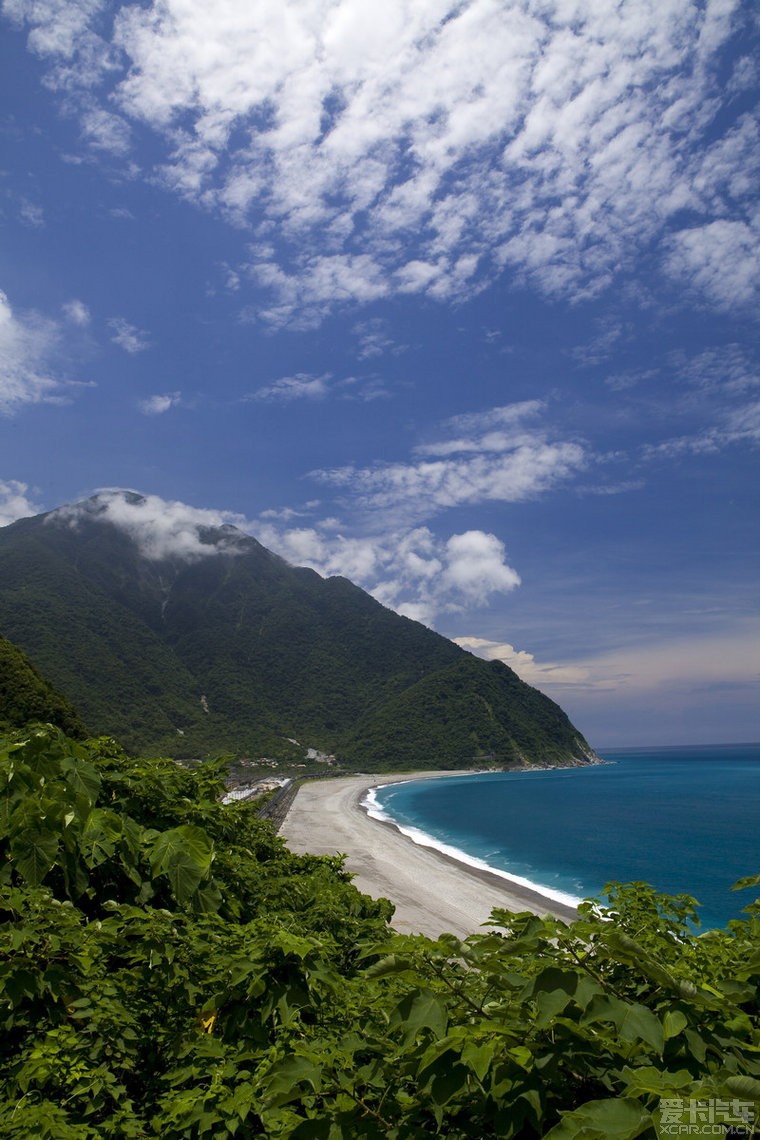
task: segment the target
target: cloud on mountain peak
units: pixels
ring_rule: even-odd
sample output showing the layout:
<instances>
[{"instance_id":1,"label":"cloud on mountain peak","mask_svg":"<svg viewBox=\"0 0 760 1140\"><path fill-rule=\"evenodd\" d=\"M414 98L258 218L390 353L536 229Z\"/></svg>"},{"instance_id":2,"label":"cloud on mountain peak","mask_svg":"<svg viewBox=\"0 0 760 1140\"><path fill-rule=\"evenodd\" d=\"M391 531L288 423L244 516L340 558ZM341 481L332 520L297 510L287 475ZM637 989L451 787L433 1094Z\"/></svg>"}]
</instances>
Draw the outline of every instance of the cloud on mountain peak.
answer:
<instances>
[{"instance_id":1,"label":"cloud on mountain peak","mask_svg":"<svg viewBox=\"0 0 760 1140\"><path fill-rule=\"evenodd\" d=\"M203 531L208 528L228 527L241 522L240 517L229 512L198 508L176 501L166 501L155 495L145 495L121 489L105 489L86 502L61 507L48 516L49 521L77 527L82 520L95 520L116 526L135 541L143 557L155 561L175 558L190 562L223 553L227 554L240 552L240 535L230 530L214 542L204 541Z\"/></svg>"}]
</instances>

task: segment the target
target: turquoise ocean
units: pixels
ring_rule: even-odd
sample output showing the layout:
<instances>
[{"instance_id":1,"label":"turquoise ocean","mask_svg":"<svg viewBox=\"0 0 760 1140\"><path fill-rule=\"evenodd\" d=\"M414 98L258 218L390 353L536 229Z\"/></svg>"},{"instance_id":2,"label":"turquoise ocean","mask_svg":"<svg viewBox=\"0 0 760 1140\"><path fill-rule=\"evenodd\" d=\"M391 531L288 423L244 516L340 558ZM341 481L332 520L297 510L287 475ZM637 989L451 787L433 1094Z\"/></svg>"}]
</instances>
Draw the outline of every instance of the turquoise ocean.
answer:
<instances>
[{"instance_id":1,"label":"turquoise ocean","mask_svg":"<svg viewBox=\"0 0 760 1140\"><path fill-rule=\"evenodd\" d=\"M456 776L387 785L372 791L364 803L372 815L391 821L413 840L437 848L467 864L490 869L561 901L575 903L585 897L598 897L606 881L644 881L669 894L688 894L697 898L702 929L723 926L759 894L759 889L730 892L731 885L742 876L760 873L760 744L646 748L602 752L607 764L576 768Z\"/></svg>"}]
</instances>

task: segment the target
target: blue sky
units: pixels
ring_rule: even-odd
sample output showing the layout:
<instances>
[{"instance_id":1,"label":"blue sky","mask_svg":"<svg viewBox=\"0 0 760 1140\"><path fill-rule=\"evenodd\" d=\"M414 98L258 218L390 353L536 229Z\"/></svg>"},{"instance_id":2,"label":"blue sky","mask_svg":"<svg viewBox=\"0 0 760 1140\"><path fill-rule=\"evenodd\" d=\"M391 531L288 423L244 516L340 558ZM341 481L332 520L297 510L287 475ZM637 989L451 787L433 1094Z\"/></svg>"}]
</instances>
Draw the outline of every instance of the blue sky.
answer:
<instances>
[{"instance_id":1,"label":"blue sky","mask_svg":"<svg viewBox=\"0 0 760 1140\"><path fill-rule=\"evenodd\" d=\"M628 0L621 5L578 0L384 0L168 0L124 6L100 0L4 0L0 22L0 439L0 519L3 523L111 488L135 488L147 496L132 524L172 536L198 521L233 521L295 563L345 575L386 603L486 657L500 657L561 704L596 747L760 739L757 466L760 431L760 129L758 121L760 26L756 5L728 0Z\"/></svg>"}]
</instances>

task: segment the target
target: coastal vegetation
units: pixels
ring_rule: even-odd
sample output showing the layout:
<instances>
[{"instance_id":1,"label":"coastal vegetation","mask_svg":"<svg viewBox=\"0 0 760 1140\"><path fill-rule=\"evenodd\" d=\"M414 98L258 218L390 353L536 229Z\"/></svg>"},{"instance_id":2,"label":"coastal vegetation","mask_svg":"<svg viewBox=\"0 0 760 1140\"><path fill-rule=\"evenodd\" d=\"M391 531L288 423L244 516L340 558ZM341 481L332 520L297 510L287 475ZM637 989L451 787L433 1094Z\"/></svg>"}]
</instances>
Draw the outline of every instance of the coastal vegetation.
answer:
<instances>
[{"instance_id":1,"label":"coastal vegetation","mask_svg":"<svg viewBox=\"0 0 760 1140\"><path fill-rule=\"evenodd\" d=\"M134 535L106 519L98 496L70 511L24 519L0 530L0 628L80 711L92 732L113 734L129 750L192 759L220 750L238 757L299 763L309 747L335 755L345 768L469 767L495 754L505 762L571 763L592 755L588 744L557 704L522 681L505 665L476 658L439 634L388 609L344 578L322 578L312 570L291 566L233 527L198 528L182 548L147 552Z\"/></svg>"},{"instance_id":2,"label":"coastal vegetation","mask_svg":"<svg viewBox=\"0 0 760 1140\"><path fill-rule=\"evenodd\" d=\"M0 1114L9 1140L148 1140L219 1140L262 1136L299 1140L414 1140L422 1136L587 1140L663 1136L663 1120L687 1125L701 1104L721 1105L748 1121L760 1100L760 901L725 929L697 935L694 899L659 895L645 884L610 885L602 898L584 903L575 922L495 910L490 930L466 938L399 935L392 927L393 906L358 892L340 857L295 855L251 802L224 803L226 759L182 765L171 758L139 757L102 731L110 712L129 739L177 741L180 723L190 743L274 744L297 725L316 743L337 745L348 759L381 767L410 766L434 753L444 768L478 756L510 761L588 759L589 747L558 708L500 664L480 661L415 623L397 618L347 582L292 569L246 537L211 531L207 543L242 543L242 550L191 562L145 559L122 531L93 522L77 530L26 519L0 547L2 616L41 657L56 662L55 688L14 644L0 639ZM86 698L85 721L64 696L75 683Z\"/></svg>"},{"instance_id":3,"label":"coastal vegetation","mask_svg":"<svg viewBox=\"0 0 760 1140\"><path fill-rule=\"evenodd\" d=\"M409 1140L428 1135L462 1138L550 1137L554 1140L656 1137L665 1119L687 1124L696 1104L722 1105L749 1118L760 1100L760 903L725 930L694 934L694 900L661 896L643 884L610 885L603 900L585 902L575 923L497 910L493 930L463 939L396 935L389 902L371 900L353 887L340 858L295 856L248 803L222 804L224 765L216 760L188 770L167 759L135 759L107 737L78 742L53 725L33 724L0 738L0 1112L4 1135L15 1140L94 1140L106 1137L182 1140L254 1137Z\"/></svg>"}]
</instances>

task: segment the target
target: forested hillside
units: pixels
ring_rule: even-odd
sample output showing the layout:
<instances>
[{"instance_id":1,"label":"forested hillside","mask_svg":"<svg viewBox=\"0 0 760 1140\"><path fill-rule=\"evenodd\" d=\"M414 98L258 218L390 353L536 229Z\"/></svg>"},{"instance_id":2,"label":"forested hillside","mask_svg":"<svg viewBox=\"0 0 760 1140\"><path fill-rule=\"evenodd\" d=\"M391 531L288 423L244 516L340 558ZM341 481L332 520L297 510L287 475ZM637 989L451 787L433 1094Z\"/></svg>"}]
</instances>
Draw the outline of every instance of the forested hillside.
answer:
<instances>
[{"instance_id":1,"label":"forested hillside","mask_svg":"<svg viewBox=\"0 0 760 1140\"><path fill-rule=\"evenodd\" d=\"M233 527L197 528L172 547L148 548L138 531L113 522L113 494L0 529L0 627L79 709L92 731L112 733L129 748L193 758L221 750L237 755L299 758L307 745L335 753L346 766L463 767L496 753L501 761L580 762L593 755L587 743L558 706L526 684L505 666L475 658L433 631L387 609L344 578L322 578L313 571L291 566ZM119 492L120 515L139 514L141 497Z\"/></svg>"},{"instance_id":2,"label":"forested hillside","mask_svg":"<svg viewBox=\"0 0 760 1140\"><path fill-rule=\"evenodd\" d=\"M70 736L82 739L87 735L87 731L79 715L69 701L54 689L47 679L43 677L22 652L5 638L0 637L0 731L23 726L32 721L47 722L59 727Z\"/></svg>"}]
</instances>

